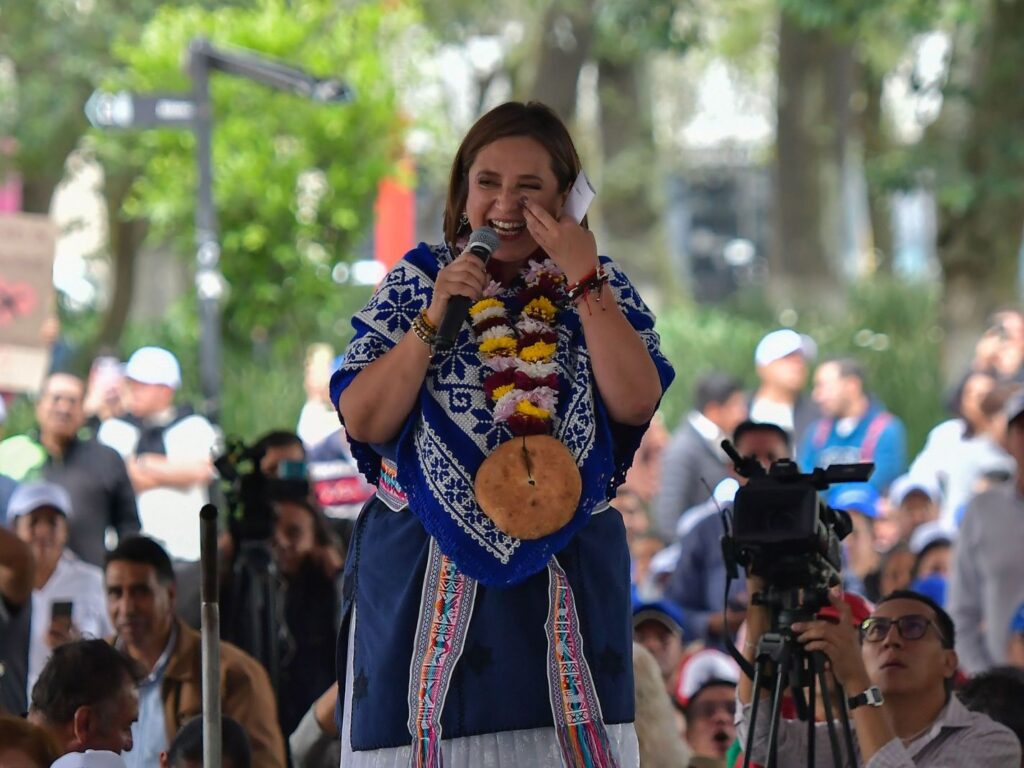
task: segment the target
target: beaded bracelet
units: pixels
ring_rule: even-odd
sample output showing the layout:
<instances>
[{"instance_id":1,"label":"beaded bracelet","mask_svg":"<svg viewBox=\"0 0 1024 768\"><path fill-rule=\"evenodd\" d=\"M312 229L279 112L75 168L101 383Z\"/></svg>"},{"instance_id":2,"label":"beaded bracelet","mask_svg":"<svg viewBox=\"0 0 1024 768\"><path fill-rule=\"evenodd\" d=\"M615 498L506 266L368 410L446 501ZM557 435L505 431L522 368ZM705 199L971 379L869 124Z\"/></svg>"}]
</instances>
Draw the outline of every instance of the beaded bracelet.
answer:
<instances>
[{"instance_id":1,"label":"beaded bracelet","mask_svg":"<svg viewBox=\"0 0 1024 768\"><path fill-rule=\"evenodd\" d=\"M584 300L590 313L589 295L593 292L597 301L603 312L605 308L601 303L601 289L609 280L609 276L602 265L598 265L592 272L579 281L570 286L567 290L567 296L570 302L577 306L580 299Z\"/></svg>"},{"instance_id":2,"label":"beaded bracelet","mask_svg":"<svg viewBox=\"0 0 1024 768\"><path fill-rule=\"evenodd\" d=\"M412 322L411 329L422 342L432 349L436 340L438 328L431 323L427 315L426 310L422 310Z\"/></svg>"}]
</instances>

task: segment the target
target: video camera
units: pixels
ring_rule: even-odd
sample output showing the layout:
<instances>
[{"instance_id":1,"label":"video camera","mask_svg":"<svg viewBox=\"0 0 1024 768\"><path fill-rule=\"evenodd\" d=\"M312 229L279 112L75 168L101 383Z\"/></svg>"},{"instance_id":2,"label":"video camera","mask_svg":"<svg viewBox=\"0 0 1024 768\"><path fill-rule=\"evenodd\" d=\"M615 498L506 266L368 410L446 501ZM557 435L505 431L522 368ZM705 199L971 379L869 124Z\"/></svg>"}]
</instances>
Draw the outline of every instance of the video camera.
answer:
<instances>
[{"instance_id":1,"label":"video camera","mask_svg":"<svg viewBox=\"0 0 1024 768\"><path fill-rule=\"evenodd\" d=\"M829 507L818 494L834 483L867 481L875 467L872 463L833 465L803 475L795 462L787 459L775 461L767 472L756 459L741 457L727 439L721 445L733 461L738 473L748 479L748 483L737 491L733 506L731 535L727 533L721 541L726 562L749 568L751 573L763 578L772 592L800 590L827 604L827 589L839 582L842 560L840 541L852 531L852 522L847 512Z\"/></svg>"},{"instance_id":2,"label":"video camera","mask_svg":"<svg viewBox=\"0 0 1024 768\"><path fill-rule=\"evenodd\" d=\"M227 506L229 529L236 542L267 540L273 534L274 522L273 503L279 501L307 499L311 490L303 462L282 461L277 476L268 476L261 470L261 463L267 449L259 443L247 446L239 438L227 438L224 453L213 461L221 477L221 488Z\"/></svg>"}]
</instances>

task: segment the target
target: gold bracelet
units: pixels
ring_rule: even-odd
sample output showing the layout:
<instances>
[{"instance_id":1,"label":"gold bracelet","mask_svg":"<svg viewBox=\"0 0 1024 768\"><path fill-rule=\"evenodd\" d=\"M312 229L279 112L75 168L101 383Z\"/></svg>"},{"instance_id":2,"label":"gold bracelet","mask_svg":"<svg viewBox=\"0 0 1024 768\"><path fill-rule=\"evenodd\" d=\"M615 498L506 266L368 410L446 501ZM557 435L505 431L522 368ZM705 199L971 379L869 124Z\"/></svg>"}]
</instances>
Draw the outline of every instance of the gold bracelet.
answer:
<instances>
[{"instance_id":1,"label":"gold bracelet","mask_svg":"<svg viewBox=\"0 0 1024 768\"><path fill-rule=\"evenodd\" d=\"M411 329L420 340L432 350L436 340L437 330L432 324L426 316L426 310L423 310L412 322Z\"/></svg>"}]
</instances>

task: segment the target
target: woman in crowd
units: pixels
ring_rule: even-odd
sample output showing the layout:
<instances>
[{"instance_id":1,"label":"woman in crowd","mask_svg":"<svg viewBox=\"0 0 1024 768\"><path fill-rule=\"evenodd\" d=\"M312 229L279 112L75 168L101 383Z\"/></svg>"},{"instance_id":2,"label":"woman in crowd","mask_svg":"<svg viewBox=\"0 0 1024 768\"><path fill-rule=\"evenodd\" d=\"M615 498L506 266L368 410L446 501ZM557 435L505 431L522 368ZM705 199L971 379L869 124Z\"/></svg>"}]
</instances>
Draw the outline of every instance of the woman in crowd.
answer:
<instances>
[{"instance_id":1,"label":"woman in crowd","mask_svg":"<svg viewBox=\"0 0 1024 768\"><path fill-rule=\"evenodd\" d=\"M509 765L628 766L638 764L633 708L628 553L622 519L608 505L673 374L653 330L654 318L618 266L599 254L582 214L562 212L582 168L572 141L562 122L543 104L505 103L485 115L470 129L454 159L444 217L445 245L416 247L397 264L353 323L356 332L330 388L361 470L379 491L359 515L346 568L339 660L343 765ZM436 335L452 296L465 296L474 302L449 351L435 350ZM465 246L485 226L497 231L497 248L486 264Z\"/></svg>"}]
</instances>

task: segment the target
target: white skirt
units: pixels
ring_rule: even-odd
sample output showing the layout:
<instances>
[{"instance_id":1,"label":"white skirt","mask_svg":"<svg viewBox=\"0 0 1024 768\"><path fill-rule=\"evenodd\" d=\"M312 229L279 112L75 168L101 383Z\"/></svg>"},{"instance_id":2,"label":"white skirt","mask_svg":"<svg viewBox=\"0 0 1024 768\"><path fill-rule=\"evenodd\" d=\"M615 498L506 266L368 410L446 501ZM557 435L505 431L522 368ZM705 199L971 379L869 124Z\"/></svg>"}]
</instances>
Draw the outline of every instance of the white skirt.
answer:
<instances>
[{"instance_id":1,"label":"white skirt","mask_svg":"<svg viewBox=\"0 0 1024 768\"><path fill-rule=\"evenodd\" d=\"M444 768L562 768L563 764L555 727L535 728L537 729L516 730L451 739L443 739L441 743ZM350 622L346 669L346 687L344 693L340 768L409 768L412 745L368 751L353 751L351 744L352 681L354 672L354 635L357 616L354 606ZM633 723L606 725L609 743L619 768L639 768L639 747Z\"/></svg>"}]
</instances>

